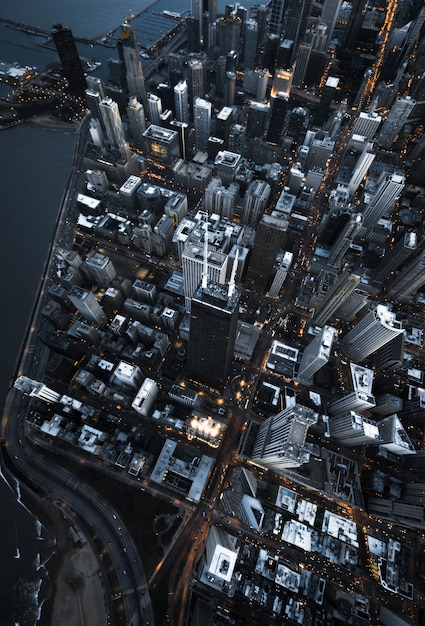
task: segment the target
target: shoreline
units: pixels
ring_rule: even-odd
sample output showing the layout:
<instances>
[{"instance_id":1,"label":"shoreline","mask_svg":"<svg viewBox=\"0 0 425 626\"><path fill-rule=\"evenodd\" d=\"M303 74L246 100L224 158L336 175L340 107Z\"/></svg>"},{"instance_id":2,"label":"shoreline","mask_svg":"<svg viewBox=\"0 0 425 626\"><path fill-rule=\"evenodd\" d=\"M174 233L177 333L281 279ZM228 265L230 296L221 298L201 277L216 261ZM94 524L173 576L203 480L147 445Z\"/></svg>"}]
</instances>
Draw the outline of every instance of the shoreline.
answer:
<instances>
[{"instance_id":1,"label":"shoreline","mask_svg":"<svg viewBox=\"0 0 425 626\"><path fill-rule=\"evenodd\" d=\"M40 611L36 626L81 626L84 622L94 626L106 624L106 610L103 585L99 573L99 567L95 552L87 541L76 541L71 529L77 528L74 522L68 519L65 513L50 502L41 498L25 485L21 484L23 502L52 537L55 542L52 555L43 565L47 573L41 588L42 593L44 584L47 584L47 595L40 600Z\"/></svg>"}]
</instances>

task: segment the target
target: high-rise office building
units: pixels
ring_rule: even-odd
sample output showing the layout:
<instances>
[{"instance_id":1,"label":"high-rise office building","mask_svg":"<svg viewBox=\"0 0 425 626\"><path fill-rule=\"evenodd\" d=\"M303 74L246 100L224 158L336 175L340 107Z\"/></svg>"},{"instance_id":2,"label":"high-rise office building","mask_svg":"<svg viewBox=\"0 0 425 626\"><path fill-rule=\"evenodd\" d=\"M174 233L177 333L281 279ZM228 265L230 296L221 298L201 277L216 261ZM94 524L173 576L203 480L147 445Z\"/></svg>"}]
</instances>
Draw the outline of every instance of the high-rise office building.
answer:
<instances>
[{"instance_id":1,"label":"high-rise office building","mask_svg":"<svg viewBox=\"0 0 425 626\"><path fill-rule=\"evenodd\" d=\"M329 411L332 415L339 415L347 411L360 411L370 409L375 406L375 399L372 393L372 389L374 378L374 371L360 365L350 362L348 367L341 369L340 375L342 379L342 389L347 393L328 405Z\"/></svg>"},{"instance_id":2,"label":"high-rise office building","mask_svg":"<svg viewBox=\"0 0 425 626\"><path fill-rule=\"evenodd\" d=\"M297 50L300 42L303 38L306 32L308 22L313 4L313 0L285 0L281 32L285 39L293 41L293 50Z\"/></svg>"},{"instance_id":3,"label":"high-rise office building","mask_svg":"<svg viewBox=\"0 0 425 626\"><path fill-rule=\"evenodd\" d=\"M423 250L415 256L407 266L398 272L396 276L389 281L387 288L387 296L390 298L395 298L398 302L405 303L409 302L413 296L415 296L417 292L425 283L425 250Z\"/></svg>"},{"instance_id":4,"label":"high-rise office building","mask_svg":"<svg viewBox=\"0 0 425 626\"><path fill-rule=\"evenodd\" d=\"M226 72L225 85L224 84L223 102L226 107L232 107L235 101L236 81L236 72Z\"/></svg>"},{"instance_id":5,"label":"high-rise office building","mask_svg":"<svg viewBox=\"0 0 425 626\"><path fill-rule=\"evenodd\" d=\"M341 265L344 256L359 230L362 223L362 216L358 213L353 213L336 241L331 248L329 256L328 263L331 266L339 269Z\"/></svg>"},{"instance_id":6,"label":"high-rise office building","mask_svg":"<svg viewBox=\"0 0 425 626\"><path fill-rule=\"evenodd\" d=\"M203 40L203 22L204 4L204 0L191 0L190 7L190 13L191 17L194 21L195 25L197 40L197 47L202 46Z\"/></svg>"},{"instance_id":7,"label":"high-rise office building","mask_svg":"<svg viewBox=\"0 0 425 626\"><path fill-rule=\"evenodd\" d=\"M354 195L365 177L376 155L372 148L372 144L367 141L365 137L358 144L361 151L359 156L353 169L352 175L348 183L348 190L349 194ZM353 134L352 139L359 137L359 136Z\"/></svg>"},{"instance_id":8,"label":"high-rise office building","mask_svg":"<svg viewBox=\"0 0 425 626\"><path fill-rule=\"evenodd\" d=\"M205 93L204 85L205 69L205 57L198 55L190 58L187 65L188 75L189 99L189 103L192 112L197 98L203 98Z\"/></svg>"},{"instance_id":9,"label":"high-rise office building","mask_svg":"<svg viewBox=\"0 0 425 626\"><path fill-rule=\"evenodd\" d=\"M330 435L340 443L347 446L370 445L379 445L382 441L377 423L351 410L349 410L337 416L331 417L329 420Z\"/></svg>"},{"instance_id":10,"label":"high-rise office building","mask_svg":"<svg viewBox=\"0 0 425 626\"><path fill-rule=\"evenodd\" d=\"M342 0L325 0L324 6L322 12L321 19L320 17L322 23L326 24L327 30L326 48L328 47L333 35L336 23L342 4Z\"/></svg>"},{"instance_id":11,"label":"high-rise office building","mask_svg":"<svg viewBox=\"0 0 425 626\"><path fill-rule=\"evenodd\" d=\"M335 311L335 317L340 320L350 322L353 320L355 315L368 304L369 298L369 293L361 288L356 288L351 292L337 308Z\"/></svg>"},{"instance_id":12,"label":"high-rise office building","mask_svg":"<svg viewBox=\"0 0 425 626\"><path fill-rule=\"evenodd\" d=\"M417 234L414 232L405 232L398 240L392 249L386 252L382 260L373 271L373 281L378 284L382 284L382 282L400 267L409 257L414 255L417 245Z\"/></svg>"},{"instance_id":13,"label":"high-rise office building","mask_svg":"<svg viewBox=\"0 0 425 626\"><path fill-rule=\"evenodd\" d=\"M147 111L149 119L151 123L157 126L161 126L161 119L160 117L162 113L162 101L157 95L153 93L149 93L147 96Z\"/></svg>"},{"instance_id":14,"label":"high-rise office building","mask_svg":"<svg viewBox=\"0 0 425 626\"><path fill-rule=\"evenodd\" d=\"M267 133L267 141L275 144L279 143L283 132L288 106L289 96L284 93L279 92L275 97L271 97L271 111L269 127Z\"/></svg>"},{"instance_id":15,"label":"high-rise office building","mask_svg":"<svg viewBox=\"0 0 425 626\"><path fill-rule=\"evenodd\" d=\"M299 404L295 404L268 418L259 426L252 452L251 459L258 464L277 472L293 467L297 467L309 461L310 453L305 444L308 428L317 422L318 416L313 410Z\"/></svg>"},{"instance_id":16,"label":"high-rise office building","mask_svg":"<svg viewBox=\"0 0 425 626\"><path fill-rule=\"evenodd\" d=\"M116 278L117 274L116 270L110 258L107 256L98 252L94 252L84 261L83 266L84 273L88 274L93 283L101 287L108 287L112 281Z\"/></svg>"},{"instance_id":17,"label":"high-rise office building","mask_svg":"<svg viewBox=\"0 0 425 626\"><path fill-rule=\"evenodd\" d=\"M355 135L364 136L369 141L373 139L376 134L377 130L380 125L382 120L381 116L374 112L360 112L360 113L354 122L352 127L351 136Z\"/></svg>"},{"instance_id":18,"label":"high-rise office building","mask_svg":"<svg viewBox=\"0 0 425 626\"><path fill-rule=\"evenodd\" d=\"M68 297L75 307L86 320L86 321L94 323L100 326L104 325L108 318L92 292L75 285L71 287L68 293Z\"/></svg>"},{"instance_id":19,"label":"high-rise office building","mask_svg":"<svg viewBox=\"0 0 425 626\"><path fill-rule=\"evenodd\" d=\"M215 171L217 176L220 177L224 185L230 185L234 181L239 169L241 161L241 155L225 150L218 152L218 153L215 159L214 164Z\"/></svg>"},{"instance_id":20,"label":"high-rise office building","mask_svg":"<svg viewBox=\"0 0 425 626\"><path fill-rule=\"evenodd\" d=\"M88 74L85 78L87 85L87 89L100 93L101 99L107 98L107 95L105 87L105 83L99 78Z\"/></svg>"},{"instance_id":21,"label":"high-rise office building","mask_svg":"<svg viewBox=\"0 0 425 626\"><path fill-rule=\"evenodd\" d=\"M256 66L256 62L258 49L257 41L258 43L259 33L258 24L256 20L248 19L245 26L245 35L243 39L243 61L245 70L254 70Z\"/></svg>"},{"instance_id":22,"label":"high-rise office building","mask_svg":"<svg viewBox=\"0 0 425 626\"><path fill-rule=\"evenodd\" d=\"M304 79L307 69L311 54L312 48L312 42L302 42L299 46L297 51L293 76L292 82L295 87L302 87L304 84Z\"/></svg>"},{"instance_id":23,"label":"high-rise office building","mask_svg":"<svg viewBox=\"0 0 425 626\"><path fill-rule=\"evenodd\" d=\"M401 422L397 414L393 414L386 417L378 423L380 434L382 441L382 447L397 455L402 456L409 454L415 454L416 450Z\"/></svg>"},{"instance_id":24,"label":"high-rise office building","mask_svg":"<svg viewBox=\"0 0 425 626\"><path fill-rule=\"evenodd\" d=\"M199 97L194 100L193 112L195 131L195 144L197 149L204 151L206 150L208 139L211 133L211 123L212 107L211 103Z\"/></svg>"},{"instance_id":25,"label":"high-rise office building","mask_svg":"<svg viewBox=\"0 0 425 626\"><path fill-rule=\"evenodd\" d=\"M363 222L360 232L360 236L367 236L367 234L377 223L381 218L389 215L400 195L405 185L405 176L400 173L389 173L384 171L378 179L376 189L370 202L366 204L362 212Z\"/></svg>"},{"instance_id":26,"label":"high-rise office building","mask_svg":"<svg viewBox=\"0 0 425 626\"><path fill-rule=\"evenodd\" d=\"M188 92L188 88L187 81L183 80L178 83L174 88L174 102L176 118L179 122L189 123L189 111Z\"/></svg>"},{"instance_id":27,"label":"high-rise office building","mask_svg":"<svg viewBox=\"0 0 425 626\"><path fill-rule=\"evenodd\" d=\"M285 5L285 0L272 0L271 5L270 19L269 26L269 30L270 34L280 36L281 32Z\"/></svg>"},{"instance_id":28,"label":"high-rise office building","mask_svg":"<svg viewBox=\"0 0 425 626\"><path fill-rule=\"evenodd\" d=\"M14 387L26 395L36 398L50 404L54 404L59 403L62 395L48 387L43 383L29 378L25 376L19 376L14 383Z\"/></svg>"},{"instance_id":29,"label":"high-rise office building","mask_svg":"<svg viewBox=\"0 0 425 626\"><path fill-rule=\"evenodd\" d=\"M119 54L124 64L125 74L126 90L129 96L135 96L146 107L146 91L141 60L133 24L127 21L121 26L120 39L118 49Z\"/></svg>"},{"instance_id":30,"label":"high-rise office building","mask_svg":"<svg viewBox=\"0 0 425 626\"><path fill-rule=\"evenodd\" d=\"M293 73L292 69L288 70L283 68L277 68L274 75L273 80L271 91L271 96L273 97L279 94L283 94L289 96L293 78Z\"/></svg>"},{"instance_id":31,"label":"high-rise office building","mask_svg":"<svg viewBox=\"0 0 425 626\"><path fill-rule=\"evenodd\" d=\"M100 91L94 91L91 89L86 89L85 93L86 97L87 104L94 119L100 124L102 133L104 134L106 133L106 129L100 107L100 104L104 98L102 98Z\"/></svg>"},{"instance_id":32,"label":"high-rise office building","mask_svg":"<svg viewBox=\"0 0 425 626\"><path fill-rule=\"evenodd\" d=\"M414 99L409 96L398 96L381 128L377 138L377 144L382 147L388 149L391 147L396 140L402 128L406 122L416 103Z\"/></svg>"},{"instance_id":33,"label":"high-rise office building","mask_svg":"<svg viewBox=\"0 0 425 626\"><path fill-rule=\"evenodd\" d=\"M328 362L331 352L333 342L336 336L336 330L332 327L325 325L316 335L303 352L298 370L297 379L307 383L312 382L314 374Z\"/></svg>"},{"instance_id":34,"label":"high-rise office building","mask_svg":"<svg viewBox=\"0 0 425 626\"><path fill-rule=\"evenodd\" d=\"M269 116L270 107L269 104L258 102L250 102L248 110L247 128L246 132L248 137L253 138L263 138L266 129Z\"/></svg>"},{"instance_id":35,"label":"high-rise office building","mask_svg":"<svg viewBox=\"0 0 425 626\"><path fill-rule=\"evenodd\" d=\"M217 20L217 41L220 53L220 54L225 55L232 51L240 51L240 41L242 30L242 18L233 13L220 18Z\"/></svg>"},{"instance_id":36,"label":"high-rise office building","mask_svg":"<svg viewBox=\"0 0 425 626\"><path fill-rule=\"evenodd\" d=\"M191 300L200 285L203 274L207 273L209 281L224 285L226 281L228 258L226 254L212 250L205 251L205 241L203 246L188 244L184 249L182 255L183 288L185 297L186 310L190 312Z\"/></svg>"},{"instance_id":37,"label":"high-rise office building","mask_svg":"<svg viewBox=\"0 0 425 626\"><path fill-rule=\"evenodd\" d=\"M172 167L180 155L180 151L179 140L177 131L160 127L151 123L143 134L144 148L148 156L157 161L165 165Z\"/></svg>"},{"instance_id":38,"label":"high-rise office building","mask_svg":"<svg viewBox=\"0 0 425 626\"><path fill-rule=\"evenodd\" d=\"M111 146L116 149L121 149L126 142L121 117L117 103L110 98L108 98L101 101L99 107L106 133L106 138Z\"/></svg>"},{"instance_id":39,"label":"high-rise office building","mask_svg":"<svg viewBox=\"0 0 425 626\"><path fill-rule=\"evenodd\" d=\"M210 214L215 213L231 220L239 198L239 185L236 183L232 183L227 187L223 185L221 179L218 177L214 177L210 182L205 190L204 199L204 209Z\"/></svg>"},{"instance_id":40,"label":"high-rise office building","mask_svg":"<svg viewBox=\"0 0 425 626\"><path fill-rule=\"evenodd\" d=\"M284 246L288 224L287 220L281 218L281 217L264 214L257 228L255 238L253 250L252 250L246 278L247 284L253 289L265 292L268 286L276 259L278 253Z\"/></svg>"},{"instance_id":41,"label":"high-rise office building","mask_svg":"<svg viewBox=\"0 0 425 626\"><path fill-rule=\"evenodd\" d=\"M244 196L241 220L243 224L256 228L261 217L268 204L271 192L271 187L267 182L260 180L253 180L249 185Z\"/></svg>"},{"instance_id":42,"label":"high-rise office building","mask_svg":"<svg viewBox=\"0 0 425 626\"><path fill-rule=\"evenodd\" d=\"M402 365L405 355L404 351L405 339L405 334L399 334L393 339L374 352L371 363L376 371L389 370L393 370L400 367Z\"/></svg>"},{"instance_id":43,"label":"high-rise office building","mask_svg":"<svg viewBox=\"0 0 425 626\"><path fill-rule=\"evenodd\" d=\"M135 96L129 98L127 109L127 115L130 132L136 147L140 149L143 145L143 134L146 129L146 120L143 105L139 102Z\"/></svg>"},{"instance_id":44,"label":"high-rise office building","mask_svg":"<svg viewBox=\"0 0 425 626\"><path fill-rule=\"evenodd\" d=\"M64 27L59 22L53 26L52 36L61 64L64 76L68 81L70 89L74 94L84 98L87 85L84 74L83 66L78 53L73 35L70 28Z\"/></svg>"},{"instance_id":45,"label":"high-rise office building","mask_svg":"<svg viewBox=\"0 0 425 626\"><path fill-rule=\"evenodd\" d=\"M359 284L361 279L362 274L360 270L351 270L347 268L340 274L328 292L324 295L322 300L317 305L311 321L316 325L323 326L327 321L344 302Z\"/></svg>"},{"instance_id":46,"label":"high-rise office building","mask_svg":"<svg viewBox=\"0 0 425 626\"><path fill-rule=\"evenodd\" d=\"M222 582L230 582L234 571L239 550L236 546L235 538L223 529L212 525L209 530L209 532L205 547L206 573L215 580Z\"/></svg>"},{"instance_id":47,"label":"high-rise office building","mask_svg":"<svg viewBox=\"0 0 425 626\"><path fill-rule=\"evenodd\" d=\"M192 299L191 304L190 332L187 355L187 370L190 377L202 383L220 391L224 388L231 366L236 335L240 292L229 285L207 282L205 286L200 286Z\"/></svg>"},{"instance_id":48,"label":"high-rise office building","mask_svg":"<svg viewBox=\"0 0 425 626\"><path fill-rule=\"evenodd\" d=\"M233 108L228 106L224 106L217 114L216 119L216 125L215 136L220 139L224 141L224 149L227 149L228 145L228 140L230 129L234 121Z\"/></svg>"},{"instance_id":49,"label":"high-rise office building","mask_svg":"<svg viewBox=\"0 0 425 626\"><path fill-rule=\"evenodd\" d=\"M355 327L344 336L340 342L340 346L350 360L357 361L361 361L365 359L374 352L400 334L405 332L401 322L396 318L396 314L391 311L387 305L377 304L365 315Z\"/></svg>"}]
</instances>

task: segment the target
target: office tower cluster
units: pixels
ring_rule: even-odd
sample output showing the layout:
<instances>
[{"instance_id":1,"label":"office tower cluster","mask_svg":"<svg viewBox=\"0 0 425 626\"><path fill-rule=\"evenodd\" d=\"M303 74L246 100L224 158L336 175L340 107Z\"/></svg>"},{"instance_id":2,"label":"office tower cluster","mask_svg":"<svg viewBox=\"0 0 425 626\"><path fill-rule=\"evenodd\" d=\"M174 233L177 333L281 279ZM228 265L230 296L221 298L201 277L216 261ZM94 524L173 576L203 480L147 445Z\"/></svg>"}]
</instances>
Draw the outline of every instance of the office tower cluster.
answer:
<instances>
[{"instance_id":1,"label":"office tower cluster","mask_svg":"<svg viewBox=\"0 0 425 626\"><path fill-rule=\"evenodd\" d=\"M409 7L392 18L387 46L380 47L375 34L383 27L383 14L362 0L347 5L339 0L327 0L319 5L307 0L274 0L265 6L228 5L220 16L215 2L192 0L178 47L169 46L160 59L152 49L141 55L131 19L122 25L116 62L109 62L111 82L87 76L86 99L92 115L89 144L85 157L88 196L96 196L101 205L82 200L81 224L143 254L156 256L175 268L170 284L184 320L178 327L185 346L185 376L188 383L224 394L235 354L243 353L241 323L262 326L243 299L266 299L280 314L273 317L273 332L285 332L292 340L274 341L266 368L295 382L297 389L312 389L325 380L333 392L321 409L328 417L329 435L344 445L390 445L391 437L371 416L374 412L385 417L398 413L397 402L383 403L391 384L382 380L391 368L405 366L406 313L399 308L420 305L424 279L423 194L413 186L420 184L423 167L422 113L425 109L423 69L424 12L414 16ZM309 463L310 449L306 441L307 429L323 428L324 419L297 396L258 425L249 457L260 465L280 471ZM109 312L121 296L113 293L118 277L108 273L106 259L93 258L74 268L66 259L70 301L86 322L104 328L106 323L99 306ZM140 324L156 318L138 293L123 297L125 312ZM88 276L108 294L99 303L84 283ZM134 339L143 332L133 322L124 331L117 320L113 328ZM105 211L112 185L115 205ZM329 382L331 368L338 369L337 381ZM172 315L169 327L178 328Z\"/></svg>"}]
</instances>

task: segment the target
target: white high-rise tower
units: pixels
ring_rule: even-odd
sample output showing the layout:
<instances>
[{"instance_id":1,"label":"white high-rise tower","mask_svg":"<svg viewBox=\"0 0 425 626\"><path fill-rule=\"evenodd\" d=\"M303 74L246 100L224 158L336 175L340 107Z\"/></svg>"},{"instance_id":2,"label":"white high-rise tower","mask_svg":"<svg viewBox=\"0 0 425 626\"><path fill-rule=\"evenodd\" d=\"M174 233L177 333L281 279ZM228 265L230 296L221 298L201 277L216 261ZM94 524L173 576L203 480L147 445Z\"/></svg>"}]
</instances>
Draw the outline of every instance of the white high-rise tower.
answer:
<instances>
[{"instance_id":1,"label":"white high-rise tower","mask_svg":"<svg viewBox=\"0 0 425 626\"><path fill-rule=\"evenodd\" d=\"M400 334L404 332L401 322L397 319L395 314L389 309L387 305L379 304L376 307L369 311L357 325L342 338L340 345L343 350L350 360L357 361L361 361L367 358L371 354Z\"/></svg>"},{"instance_id":2,"label":"white high-rise tower","mask_svg":"<svg viewBox=\"0 0 425 626\"><path fill-rule=\"evenodd\" d=\"M299 404L295 405L287 408L276 415L269 417L259 427L251 458L255 462L272 470L277 471L292 467L297 467L309 461L310 453L305 444L306 437L309 426L317 422L318 416L313 410Z\"/></svg>"}]
</instances>

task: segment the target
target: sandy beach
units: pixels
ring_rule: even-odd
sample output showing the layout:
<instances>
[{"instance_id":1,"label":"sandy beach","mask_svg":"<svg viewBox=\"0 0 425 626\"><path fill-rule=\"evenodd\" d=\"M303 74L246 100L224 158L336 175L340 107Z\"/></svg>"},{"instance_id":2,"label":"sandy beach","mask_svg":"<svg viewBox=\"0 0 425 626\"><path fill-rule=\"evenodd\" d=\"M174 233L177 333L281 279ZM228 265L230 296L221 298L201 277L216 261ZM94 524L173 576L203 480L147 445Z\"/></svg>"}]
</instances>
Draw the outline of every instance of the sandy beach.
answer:
<instances>
[{"instance_id":1,"label":"sandy beach","mask_svg":"<svg viewBox=\"0 0 425 626\"><path fill-rule=\"evenodd\" d=\"M50 596L43 604L41 617L37 625L44 626L100 626L106 624L107 618L103 588L99 574L99 566L95 552L60 509L48 502L40 498L23 485L22 494L28 507L46 528L56 539L56 552L46 564L52 588Z\"/></svg>"}]
</instances>

